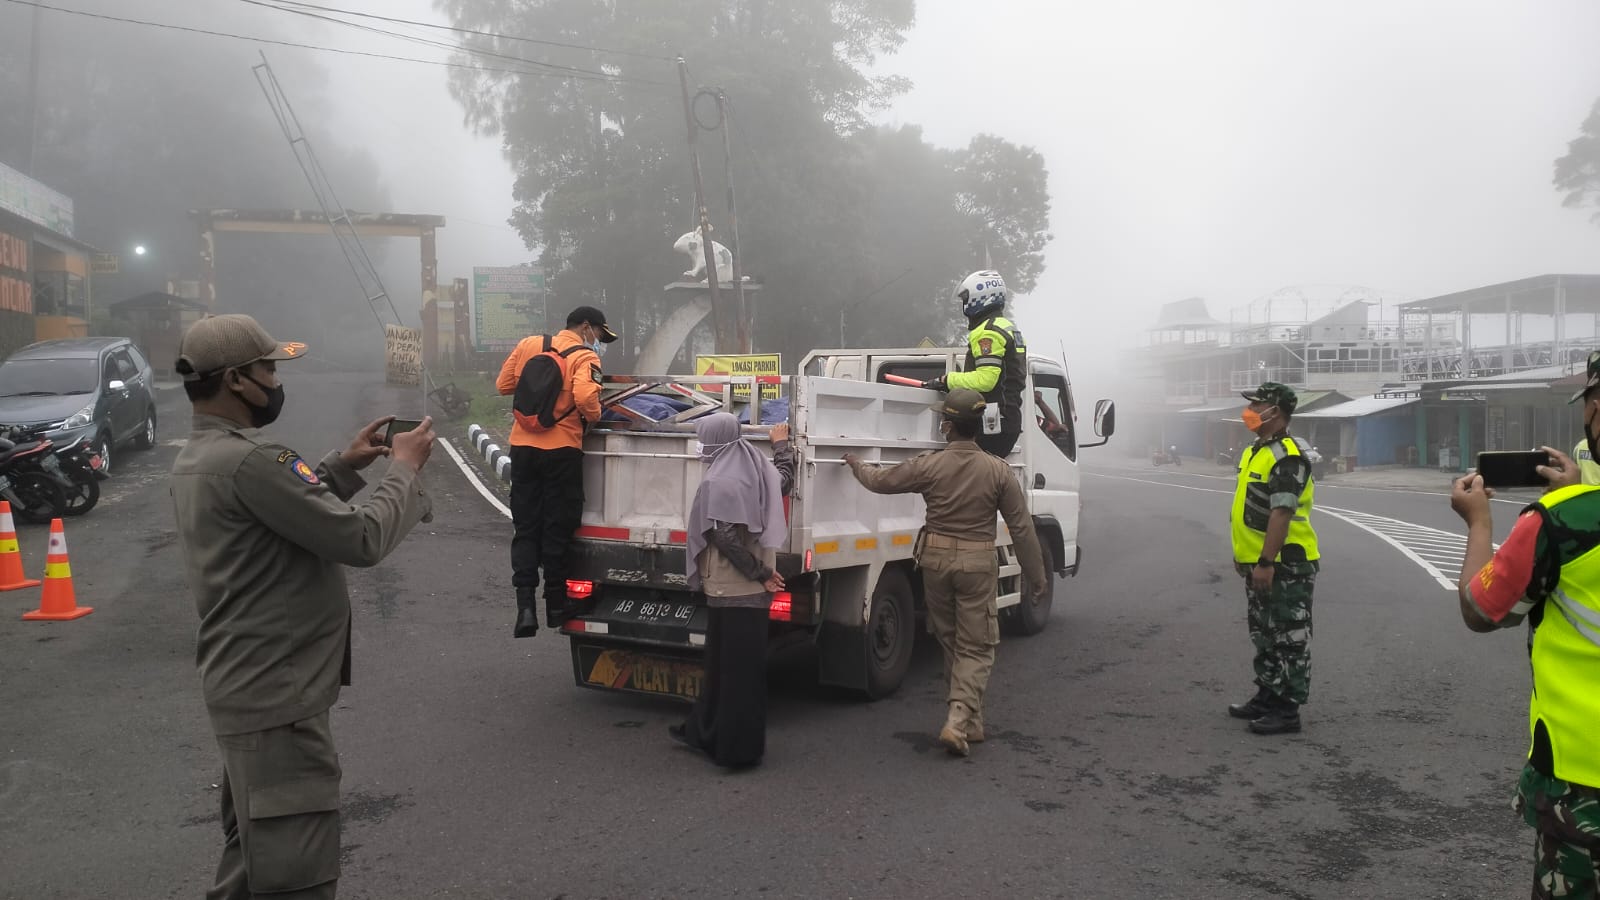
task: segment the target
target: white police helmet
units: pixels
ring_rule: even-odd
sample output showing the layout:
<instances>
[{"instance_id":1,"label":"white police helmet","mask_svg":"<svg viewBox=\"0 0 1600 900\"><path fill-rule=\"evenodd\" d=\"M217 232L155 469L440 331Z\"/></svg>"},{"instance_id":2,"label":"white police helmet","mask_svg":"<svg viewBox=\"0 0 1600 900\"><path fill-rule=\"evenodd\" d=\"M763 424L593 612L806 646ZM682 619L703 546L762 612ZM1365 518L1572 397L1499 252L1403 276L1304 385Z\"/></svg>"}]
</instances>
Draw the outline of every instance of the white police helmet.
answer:
<instances>
[{"instance_id":1,"label":"white police helmet","mask_svg":"<svg viewBox=\"0 0 1600 900\"><path fill-rule=\"evenodd\" d=\"M969 319L981 316L1004 306L1008 298L1007 286L999 272L991 269L975 271L967 276L956 289L955 299L961 303L964 315Z\"/></svg>"}]
</instances>

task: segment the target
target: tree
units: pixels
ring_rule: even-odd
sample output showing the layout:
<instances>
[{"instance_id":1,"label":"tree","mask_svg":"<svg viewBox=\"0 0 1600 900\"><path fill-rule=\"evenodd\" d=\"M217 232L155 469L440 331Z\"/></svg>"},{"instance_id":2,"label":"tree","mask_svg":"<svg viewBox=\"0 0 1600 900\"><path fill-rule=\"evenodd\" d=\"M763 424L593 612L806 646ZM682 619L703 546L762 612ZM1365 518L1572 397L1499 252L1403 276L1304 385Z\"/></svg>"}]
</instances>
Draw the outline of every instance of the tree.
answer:
<instances>
[{"instance_id":1,"label":"tree","mask_svg":"<svg viewBox=\"0 0 1600 900\"><path fill-rule=\"evenodd\" d=\"M1600 206L1600 100L1597 100L1582 125L1581 134L1569 143L1567 154L1555 161L1553 182L1557 189L1566 193L1563 203L1566 207ZM1600 225L1600 211L1591 216L1593 221Z\"/></svg>"},{"instance_id":2,"label":"tree","mask_svg":"<svg viewBox=\"0 0 1600 900\"><path fill-rule=\"evenodd\" d=\"M1044 267L1043 251L1054 235L1048 234L1050 205L1047 185L1048 175L1042 156L1033 149L1012 144L996 136L985 134L976 136L954 166L958 177L957 208L969 219L972 230L970 239L973 250L981 255L986 248L1014 291L1027 294L1033 290Z\"/></svg>"},{"instance_id":3,"label":"tree","mask_svg":"<svg viewBox=\"0 0 1600 900\"><path fill-rule=\"evenodd\" d=\"M463 70L452 86L472 126L501 136L517 177L514 223L530 246L539 246L558 308L585 302L606 303L621 321L623 371L636 344L667 311L660 287L686 266L669 248L676 236L696 226L684 118L672 57L681 52L692 63L691 93L703 85L725 87L731 101L732 171L738 187L743 270L765 281L755 300L758 347L794 355L819 346L906 343L953 334L957 316L948 292L957 279L981 263L980 234L1025 264L1043 245L1020 232L1049 212L1042 163L996 138L981 157L931 148L916 129L876 129L870 115L907 87L903 79L868 75L867 64L898 47L914 16L911 0L658 0L649 4L567 0L438 0L459 26L601 49L539 48L540 62L568 68L535 76ZM698 140L712 221L726 223L721 134L701 130ZM1009 188L1038 187L1041 206L1010 208ZM719 127L714 103L702 95L693 107L706 127ZM494 52L528 52L515 41L481 43ZM962 184L968 185L966 208L956 206ZM967 162L963 182L954 165ZM1037 278L1037 261L1024 282Z\"/></svg>"}]
</instances>

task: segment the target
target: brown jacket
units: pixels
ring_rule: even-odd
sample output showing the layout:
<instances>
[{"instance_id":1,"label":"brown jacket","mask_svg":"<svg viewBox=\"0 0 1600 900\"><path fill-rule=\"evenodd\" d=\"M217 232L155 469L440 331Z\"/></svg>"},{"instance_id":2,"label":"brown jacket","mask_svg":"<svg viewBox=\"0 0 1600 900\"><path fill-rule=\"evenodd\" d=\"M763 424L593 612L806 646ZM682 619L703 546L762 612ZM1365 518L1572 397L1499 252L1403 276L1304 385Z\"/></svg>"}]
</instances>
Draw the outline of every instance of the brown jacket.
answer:
<instances>
[{"instance_id":1,"label":"brown jacket","mask_svg":"<svg viewBox=\"0 0 1600 900\"><path fill-rule=\"evenodd\" d=\"M585 425L595 425L602 413L600 397L602 372L599 357L590 349L582 348L565 358L567 382L554 407L556 416L565 415L552 429L531 433L513 418L510 440L511 445L543 449L582 448ZM529 359L543 351L543 334L523 338L505 361L497 379L497 390L502 395L514 394L523 367ZM552 348L560 352L582 344L581 338L572 330L563 330L552 337Z\"/></svg>"},{"instance_id":2,"label":"brown jacket","mask_svg":"<svg viewBox=\"0 0 1600 900\"><path fill-rule=\"evenodd\" d=\"M196 415L193 432L174 464L171 488L188 580L200 618L196 652L205 702L217 735L259 731L298 721L328 709L337 699L348 657L351 610L342 566L374 566L390 553L418 521L431 516L431 503L414 468L394 462L366 502L356 507L346 502L366 485L360 476L332 452L314 469L292 450L265 440L259 431L216 417Z\"/></svg>"},{"instance_id":3,"label":"brown jacket","mask_svg":"<svg viewBox=\"0 0 1600 900\"><path fill-rule=\"evenodd\" d=\"M861 484L874 493L920 493L926 502L926 531L963 541L993 544L997 538L996 515L997 510L1009 526L1024 573L1032 585L1046 582L1042 554L1020 486L1006 463L979 448L975 442L956 440L942 450L925 453L894 467L860 466L853 471Z\"/></svg>"}]
</instances>

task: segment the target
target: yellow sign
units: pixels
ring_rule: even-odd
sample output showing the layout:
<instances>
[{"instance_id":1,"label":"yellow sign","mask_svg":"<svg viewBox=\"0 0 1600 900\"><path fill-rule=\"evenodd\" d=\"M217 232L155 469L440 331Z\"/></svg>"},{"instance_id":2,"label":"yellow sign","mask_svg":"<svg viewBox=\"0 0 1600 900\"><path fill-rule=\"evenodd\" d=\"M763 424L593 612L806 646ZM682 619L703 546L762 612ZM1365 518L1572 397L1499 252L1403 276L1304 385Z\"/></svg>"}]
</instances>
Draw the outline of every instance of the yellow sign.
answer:
<instances>
[{"instance_id":1,"label":"yellow sign","mask_svg":"<svg viewBox=\"0 0 1600 900\"><path fill-rule=\"evenodd\" d=\"M758 355L697 356L695 362L696 375L721 376L755 376L765 378L781 378L781 354ZM779 383L762 384L761 399L773 399L779 396ZM749 388L742 386L734 386L734 400L749 400Z\"/></svg>"}]
</instances>

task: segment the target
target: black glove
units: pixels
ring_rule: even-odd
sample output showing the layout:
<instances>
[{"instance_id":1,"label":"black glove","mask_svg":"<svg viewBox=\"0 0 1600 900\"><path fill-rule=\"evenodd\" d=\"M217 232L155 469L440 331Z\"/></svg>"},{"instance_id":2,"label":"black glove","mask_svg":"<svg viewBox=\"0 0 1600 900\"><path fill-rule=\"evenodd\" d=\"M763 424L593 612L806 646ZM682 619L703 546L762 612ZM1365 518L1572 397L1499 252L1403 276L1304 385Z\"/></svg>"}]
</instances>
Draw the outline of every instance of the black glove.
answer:
<instances>
[{"instance_id":1,"label":"black glove","mask_svg":"<svg viewBox=\"0 0 1600 900\"><path fill-rule=\"evenodd\" d=\"M948 391L947 381L945 375L940 377L924 381L921 386L922 388L944 392Z\"/></svg>"}]
</instances>

